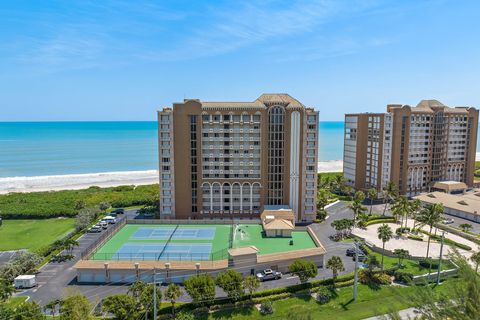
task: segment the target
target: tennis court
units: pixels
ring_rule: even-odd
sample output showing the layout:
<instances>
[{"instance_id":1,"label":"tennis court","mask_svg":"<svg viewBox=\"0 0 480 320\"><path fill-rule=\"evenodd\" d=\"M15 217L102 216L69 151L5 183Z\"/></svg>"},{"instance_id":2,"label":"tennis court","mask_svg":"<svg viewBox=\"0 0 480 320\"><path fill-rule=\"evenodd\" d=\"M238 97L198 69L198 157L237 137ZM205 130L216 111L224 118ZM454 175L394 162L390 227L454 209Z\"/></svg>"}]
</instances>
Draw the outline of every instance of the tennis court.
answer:
<instances>
[{"instance_id":1,"label":"tennis court","mask_svg":"<svg viewBox=\"0 0 480 320\"><path fill-rule=\"evenodd\" d=\"M130 239L137 240L169 240L167 239L176 240L212 240L215 235L215 228L186 228L182 227L162 226L163 227L149 228L140 228L132 235Z\"/></svg>"},{"instance_id":2,"label":"tennis court","mask_svg":"<svg viewBox=\"0 0 480 320\"><path fill-rule=\"evenodd\" d=\"M93 260L127 260L131 261L138 260L160 260L164 261L171 260L191 261L220 260L228 258L228 250L230 242L232 225L208 225L185 224L180 225L170 224L154 224L150 225L142 224L126 224L110 239L89 258Z\"/></svg>"},{"instance_id":3,"label":"tennis court","mask_svg":"<svg viewBox=\"0 0 480 320\"><path fill-rule=\"evenodd\" d=\"M145 244L125 243L112 257L113 260L177 260L181 261L184 260L210 260L212 245L208 243L187 244L171 243Z\"/></svg>"}]
</instances>

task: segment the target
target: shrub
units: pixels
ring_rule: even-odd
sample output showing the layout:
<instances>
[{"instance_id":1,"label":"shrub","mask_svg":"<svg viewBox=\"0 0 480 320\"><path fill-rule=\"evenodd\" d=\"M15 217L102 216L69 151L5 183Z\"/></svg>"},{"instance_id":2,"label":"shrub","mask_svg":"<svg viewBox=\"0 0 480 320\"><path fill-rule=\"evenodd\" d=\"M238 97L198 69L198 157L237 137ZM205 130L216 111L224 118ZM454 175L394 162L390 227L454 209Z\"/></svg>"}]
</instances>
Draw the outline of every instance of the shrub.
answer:
<instances>
[{"instance_id":1,"label":"shrub","mask_svg":"<svg viewBox=\"0 0 480 320\"><path fill-rule=\"evenodd\" d=\"M410 232L411 229L408 227L400 227L396 229L395 233L397 234L399 233L403 233Z\"/></svg>"},{"instance_id":2,"label":"shrub","mask_svg":"<svg viewBox=\"0 0 480 320\"><path fill-rule=\"evenodd\" d=\"M391 283L391 276L389 275L385 272L374 272L367 270L360 270L359 275L358 273L360 283L365 284L373 284L371 283L382 285L386 285Z\"/></svg>"},{"instance_id":3,"label":"shrub","mask_svg":"<svg viewBox=\"0 0 480 320\"><path fill-rule=\"evenodd\" d=\"M190 313L185 312L181 312L177 314L175 318L177 319L175 320L195 320L194 315Z\"/></svg>"},{"instance_id":4,"label":"shrub","mask_svg":"<svg viewBox=\"0 0 480 320\"><path fill-rule=\"evenodd\" d=\"M209 308L207 307L202 307L195 309L193 312L194 319L203 319L208 317L209 312Z\"/></svg>"},{"instance_id":5,"label":"shrub","mask_svg":"<svg viewBox=\"0 0 480 320\"><path fill-rule=\"evenodd\" d=\"M333 295L330 289L324 286L320 286L315 290L316 294L316 299L320 304L324 304L328 302L332 297Z\"/></svg>"},{"instance_id":6,"label":"shrub","mask_svg":"<svg viewBox=\"0 0 480 320\"><path fill-rule=\"evenodd\" d=\"M412 240L419 241L423 241L423 237L416 235L408 235L407 238Z\"/></svg>"},{"instance_id":7,"label":"shrub","mask_svg":"<svg viewBox=\"0 0 480 320\"><path fill-rule=\"evenodd\" d=\"M439 265L439 264L438 260L427 259L423 259L419 261L419 265L424 268L438 269Z\"/></svg>"},{"instance_id":8,"label":"shrub","mask_svg":"<svg viewBox=\"0 0 480 320\"><path fill-rule=\"evenodd\" d=\"M391 276L385 273L378 273L373 276L374 280L377 284L386 285L391 284L392 280L391 281Z\"/></svg>"},{"instance_id":9,"label":"shrub","mask_svg":"<svg viewBox=\"0 0 480 320\"><path fill-rule=\"evenodd\" d=\"M158 199L158 184L133 187L135 186L125 186L110 188L105 188L93 187L81 190L68 190L44 192L18 193L13 193L5 195L0 195L0 208L3 218L8 219L49 218L62 216L73 217L82 209L89 207L94 207L99 206L101 202L107 202L114 207L124 207L133 206L150 205Z\"/></svg>"},{"instance_id":10,"label":"shrub","mask_svg":"<svg viewBox=\"0 0 480 320\"><path fill-rule=\"evenodd\" d=\"M253 302L257 304L260 303L260 304L265 301L268 300L273 301L282 300L291 297L291 294L286 292L278 294L257 298L253 299Z\"/></svg>"},{"instance_id":11,"label":"shrub","mask_svg":"<svg viewBox=\"0 0 480 320\"><path fill-rule=\"evenodd\" d=\"M395 280L399 282L401 282L407 284L411 283L413 280L413 274L405 272L397 271L395 271L394 274Z\"/></svg>"},{"instance_id":12,"label":"shrub","mask_svg":"<svg viewBox=\"0 0 480 320\"><path fill-rule=\"evenodd\" d=\"M271 301L270 300L266 300L262 302L260 306L260 313L264 315L271 314L274 312L273 307L273 305Z\"/></svg>"}]
</instances>

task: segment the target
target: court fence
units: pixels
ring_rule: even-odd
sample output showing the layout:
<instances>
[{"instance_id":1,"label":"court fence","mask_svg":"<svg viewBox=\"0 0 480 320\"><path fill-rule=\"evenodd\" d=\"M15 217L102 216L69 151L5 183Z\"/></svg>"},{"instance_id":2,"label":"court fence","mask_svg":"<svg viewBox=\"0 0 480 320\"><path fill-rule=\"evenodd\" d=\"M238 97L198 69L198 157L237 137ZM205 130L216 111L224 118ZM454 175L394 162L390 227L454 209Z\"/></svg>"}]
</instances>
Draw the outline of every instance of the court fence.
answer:
<instances>
[{"instance_id":1,"label":"court fence","mask_svg":"<svg viewBox=\"0 0 480 320\"><path fill-rule=\"evenodd\" d=\"M81 260L85 260L92 256L95 251L102 246L116 234L127 222L127 217L123 217L117 221L113 227L109 228L101 233L98 238L81 252Z\"/></svg>"},{"instance_id":2,"label":"court fence","mask_svg":"<svg viewBox=\"0 0 480 320\"><path fill-rule=\"evenodd\" d=\"M260 224L261 220L257 218L247 219L207 219L197 220L189 219L185 220L177 219L133 219L122 217L114 226L101 233L98 239L81 252L81 260L100 260L104 261L108 260L145 261L165 260L180 261L212 261L229 259L228 249L223 249L209 254L197 253L171 253L162 252L158 254L148 253L101 253L96 251L100 248L109 240L126 224L145 225L161 224L184 225L208 225L212 224L227 225L231 225L231 230L229 238L229 248L233 248L235 226L239 224Z\"/></svg>"},{"instance_id":3,"label":"court fence","mask_svg":"<svg viewBox=\"0 0 480 320\"><path fill-rule=\"evenodd\" d=\"M224 225L247 224L260 224L261 220L257 218L247 219L230 219L227 218L223 219L200 219L196 220L192 219L184 219L186 220L178 219L127 219L127 224L147 224L145 225L154 224L180 224L187 225L189 224L200 225L219 224Z\"/></svg>"},{"instance_id":4,"label":"court fence","mask_svg":"<svg viewBox=\"0 0 480 320\"><path fill-rule=\"evenodd\" d=\"M228 249L223 249L212 253L165 253L167 252L161 253L146 252L144 253L111 253L97 252L93 254L90 258L90 260L97 261L182 261L180 262L189 261L209 261L226 260L229 258Z\"/></svg>"}]
</instances>

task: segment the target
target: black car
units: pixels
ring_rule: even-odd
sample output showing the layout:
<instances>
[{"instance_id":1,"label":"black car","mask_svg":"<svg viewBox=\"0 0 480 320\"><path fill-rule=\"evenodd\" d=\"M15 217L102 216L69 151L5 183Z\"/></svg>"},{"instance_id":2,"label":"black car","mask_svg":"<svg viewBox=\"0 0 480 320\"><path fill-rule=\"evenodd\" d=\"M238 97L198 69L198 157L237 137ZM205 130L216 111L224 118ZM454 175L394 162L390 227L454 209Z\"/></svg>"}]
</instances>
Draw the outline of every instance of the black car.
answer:
<instances>
[{"instance_id":1,"label":"black car","mask_svg":"<svg viewBox=\"0 0 480 320\"><path fill-rule=\"evenodd\" d=\"M111 212L113 213L120 214L124 214L124 209L122 208L118 208L120 209L116 209Z\"/></svg>"},{"instance_id":2,"label":"black car","mask_svg":"<svg viewBox=\"0 0 480 320\"><path fill-rule=\"evenodd\" d=\"M348 248L346 251L346 255L349 256L353 256L355 255L355 251L356 251L355 247L351 248ZM364 255L364 252L362 250L358 249L357 252L360 255Z\"/></svg>"}]
</instances>

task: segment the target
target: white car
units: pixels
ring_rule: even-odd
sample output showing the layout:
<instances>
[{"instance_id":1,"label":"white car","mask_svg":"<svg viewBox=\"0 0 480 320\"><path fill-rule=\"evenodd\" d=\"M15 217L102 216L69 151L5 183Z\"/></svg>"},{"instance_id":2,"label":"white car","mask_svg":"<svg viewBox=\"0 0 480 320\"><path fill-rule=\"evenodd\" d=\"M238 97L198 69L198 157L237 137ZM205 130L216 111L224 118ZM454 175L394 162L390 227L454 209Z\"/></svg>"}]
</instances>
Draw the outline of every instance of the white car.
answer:
<instances>
[{"instance_id":1,"label":"white car","mask_svg":"<svg viewBox=\"0 0 480 320\"><path fill-rule=\"evenodd\" d=\"M108 224L107 222L102 220L102 221L99 222L99 224L103 229L107 229L108 228Z\"/></svg>"},{"instance_id":2,"label":"white car","mask_svg":"<svg viewBox=\"0 0 480 320\"><path fill-rule=\"evenodd\" d=\"M115 220L117 219L111 216L107 216L101 220L104 221L107 223L111 224L115 224L117 220Z\"/></svg>"},{"instance_id":3,"label":"white car","mask_svg":"<svg viewBox=\"0 0 480 320\"><path fill-rule=\"evenodd\" d=\"M256 274L257 279L261 281L274 280L280 279L282 277L282 273L271 269L266 269Z\"/></svg>"},{"instance_id":4,"label":"white car","mask_svg":"<svg viewBox=\"0 0 480 320\"><path fill-rule=\"evenodd\" d=\"M454 223L454 219L452 218L446 218L442 220L443 224L452 224Z\"/></svg>"}]
</instances>

